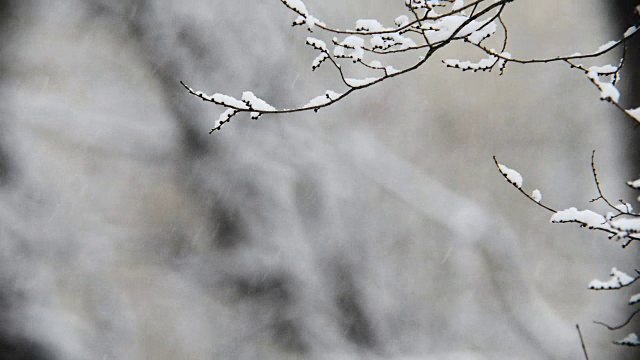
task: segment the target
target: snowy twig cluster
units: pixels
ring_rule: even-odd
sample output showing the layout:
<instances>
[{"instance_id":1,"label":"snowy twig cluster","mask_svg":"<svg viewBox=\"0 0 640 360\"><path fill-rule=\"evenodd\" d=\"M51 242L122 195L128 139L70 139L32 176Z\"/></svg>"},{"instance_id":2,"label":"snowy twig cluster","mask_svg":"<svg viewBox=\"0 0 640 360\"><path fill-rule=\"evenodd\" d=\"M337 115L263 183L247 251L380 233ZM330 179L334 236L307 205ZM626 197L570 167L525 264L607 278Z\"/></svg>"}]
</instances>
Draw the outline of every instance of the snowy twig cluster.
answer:
<instances>
[{"instance_id":1,"label":"snowy twig cluster","mask_svg":"<svg viewBox=\"0 0 640 360\"><path fill-rule=\"evenodd\" d=\"M417 69L429 61L441 49L455 42L464 43L477 49L484 57L475 61L452 59L441 59L445 66L466 71L490 71L497 69L502 75L508 63L524 64L562 62L582 72L600 90L600 98L610 102L640 124L640 108L626 109L619 104L620 94L616 87L624 61L624 55L628 40L637 34L638 26L629 27L620 40L608 42L595 51L583 54L578 53L550 58L522 59L507 53L508 31L502 16L505 7L516 0L478 0L466 2L462 0L404 0L406 12L388 21L389 26L376 19L357 19L354 29L338 29L315 17L302 0L279 0L296 15L293 25L305 27L309 32L322 35L317 37L308 36L305 43L319 53L311 65L312 71L327 63L333 68L344 86L337 91L327 90L322 94L312 98L305 104L294 108L280 109L270 105L250 91L243 92L240 99L218 93L208 95L181 82L189 92L203 100L221 106L225 109L214 124L211 132L219 129L240 113L248 113L253 120L267 114L279 114L319 110L335 103L355 92L380 83L390 78L402 75ZM581 59L597 58L617 48L622 48L621 60L617 65L586 66L579 63ZM357 78L350 75L355 69L368 71L371 76ZM400 57L413 59L409 65L398 66L395 60ZM497 38L500 49L496 50L487 44L489 38Z\"/></svg>"},{"instance_id":2,"label":"snowy twig cluster","mask_svg":"<svg viewBox=\"0 0 640 360\"><path fill-rule=\"evenodd\" d=\"M530 193L523 189L523 178L517 171L499 163L494 156L496 166L505 179L529 199L541 207L553 213L550 219L551 223L575 223L585 228L602 231L608 233L611 240L621 241L623 248L627 248L632 242L640 240L640 214L635 212L631 204L620 199L617 203L611 201L603 194L595 163L595 150L591 158L591 168L598 195L591 202L602 200L607 206L609 211L602 213L586 209L582 210L572 207L562 210L557 210L543 203L541 193L537 188ZM640 270L636 269L634 277L613 267L609 279L604 281L595 279L588 284L588 288L594 290L617 290L631 285L640 278ZM624 338L615 342L616 344L630 346L640 346L640 340L635 333L630 333ZM617 326L610 326L601 322L595 322L605 326L611 330L616 330L625 327L640 312L637 308L625 322ZM633 305L640 303L640 292L630 297L628 304ZM630 181L626 184L636 190L640 190L640 179L634 181Z\"/></svg>"}]
</instances>

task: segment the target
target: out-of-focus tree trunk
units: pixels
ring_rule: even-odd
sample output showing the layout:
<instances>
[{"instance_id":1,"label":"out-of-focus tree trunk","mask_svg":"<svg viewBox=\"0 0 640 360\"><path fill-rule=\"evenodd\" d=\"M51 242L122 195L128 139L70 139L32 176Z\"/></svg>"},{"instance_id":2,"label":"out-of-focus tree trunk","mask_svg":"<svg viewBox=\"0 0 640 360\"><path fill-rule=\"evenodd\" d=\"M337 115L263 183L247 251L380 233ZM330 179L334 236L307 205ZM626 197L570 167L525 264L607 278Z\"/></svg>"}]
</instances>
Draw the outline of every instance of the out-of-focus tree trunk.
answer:
<instances>
[{"instance_id":1,"label":"out-of-focus tree trunk","mask_svg":"<svg viewBox=\"0 0 640 360\"><path fill-rule=\"evenodd\" d=\"M622 79L622 83L625 87L621 101L626 108L635 108L640 106L640 40L636 37L627 47L627 54L624 75ZM630 122L625 123L621 127L625 143L622 150L628 159L629 165L629 171L628 175L630 180L640 177L640 127L634 125ZM640 16L635 10L640 4L640 0L616 0L608 3L612 10L611 19L620 34L630 26L639 23Z\"/></svg>"}]
</instances>

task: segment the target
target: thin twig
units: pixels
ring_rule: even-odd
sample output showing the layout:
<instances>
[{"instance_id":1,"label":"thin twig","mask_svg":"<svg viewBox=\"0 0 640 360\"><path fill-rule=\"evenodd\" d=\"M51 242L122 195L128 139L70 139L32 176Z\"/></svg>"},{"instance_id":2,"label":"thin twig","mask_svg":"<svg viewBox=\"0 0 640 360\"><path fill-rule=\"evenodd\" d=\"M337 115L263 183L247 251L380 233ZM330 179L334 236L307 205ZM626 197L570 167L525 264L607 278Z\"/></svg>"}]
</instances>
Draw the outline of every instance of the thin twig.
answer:
<instances>
[{"instance_id":1,"label":"thin twig","mask_svg":"<svg viewBox=\"0 0 640 360\"><path fill-rule=\"evenodd\" d=\"M626 215L636 217L640 216L640 214L632 213L634 212L629 211L628 204L627 204L621 200L621 204L625 206L627 210L623 211L611 203L602 191L595 164L595 150L592 150L591 163L592 172L596 186L599 196L591 200L591 202L601 199L610 207L619 214L613 217L617 217L621 215Z\"/></svg>"},{"instance_id":2,"label":"thin twig","mask_svg":"<svg viewBox=\"0 0 640 360\"><path fill-rule=\"evenodd\" d=\"M531 195L526 192L520 187L519 187L511 182L507 175L501 171L500 167L500 163L497 161L496 156L493 156L493 159L499 171L507 181L519 191L526 197L533 202L539 206L551 212L555 213L559 212L558 211L540 202L535 200Z\"/></svg>"},{"instance_id":3,"label":"thin twig","mask_svg":"<svg viewBox=\"0 0 640 360\"><path fill-rule=\"evenodd\" d=\"M640 313L640 309L635 310L626 321L620 325L616 326L611 326L605 323L597 321L592 321L596 324L604 326L610 330L618 330L624 327L629 324L636 314Z\"/></svg>"},{"instance_id":4,"label":"thin twig","mask_svg":"<svg viewBox=\"0 0 640 360\"><path fill-rule=\"evenodd\" d=\"M589 360L589 357L586 348L585 344L580 328L578 324L576 324L576 327L579 335L580 341L585 358L585 360Z\"/></svg>"}]
</instances>

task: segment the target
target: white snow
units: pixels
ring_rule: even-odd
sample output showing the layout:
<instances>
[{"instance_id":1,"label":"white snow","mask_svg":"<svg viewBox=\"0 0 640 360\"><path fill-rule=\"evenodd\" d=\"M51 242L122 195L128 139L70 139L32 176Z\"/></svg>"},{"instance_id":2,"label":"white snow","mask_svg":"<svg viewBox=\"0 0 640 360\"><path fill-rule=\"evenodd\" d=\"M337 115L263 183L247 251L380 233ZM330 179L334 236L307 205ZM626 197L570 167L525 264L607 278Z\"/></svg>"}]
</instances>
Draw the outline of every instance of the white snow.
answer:
<instances>
[{"instance_id":1,"label":"white snow","mask_svg":"<svg viewBox=\"0 0 640 360\"><path fill-rule=\"evenodd\" d=\"M508 181L516 186L516 187L521 188L523 180L522 176L516 171L502 164L499 164L499 169L501 173L507 177Z\"/></svg>"},{"instance_id":2,"label":"white snow","mask_svg":"<svg viewBox=\"0 0 640 360\"><path fill-rule=\"evenodd\" d=\"M222 125L230 120L237 112L237 110L229 108L228 108L221 114L214 124L214 129L219 129Z\"/></svg>"},{"instance_id":3,"label":"white snow","mask_svg":"<svg viewBox=\"0 0 640 360\"><path fill-rule=\"evenodd\" d=\"M326 43L323 41L316 38L311 37L307 37L306 42L309 46L310 45L316 49L323 51L327 51Z\"/></svg>"},{"instance_id":4,"label":"white snow","mask_svg":"<svg viewBox=\"0 0 640 360\"><path fill-rule=\"evenodd\" d=\"M400 72L399 70L394 68L394 67L390 65L385 67L385 71L387 76L390 76L399 72Z\"/></svg>"},{"instance_id":5,"label":"white snow","mask_svg":"<svg viewBox=\"0 0 640 360\"><path fill-rule=\"evenodd\" d=\"M591 289L599 290L618 289L629 285L635 281L636 279L630 276L623 272L618 270L614 267L611 271L610 276L611 276L607 281L602 281L595 279L590 282L588 286Z\"/></svg>"},{"instance_id":6,"label":"white snow","mask_svg":"<svg viewBox=\"0 0 640 360\"><path fill-rule=\"evenodd\" d=\"M401 15L396 18L394 22L398 27L402 27L407 25L408 23L409 25L409 18L405 15Z\"/></svg>"},{"instance_id":7,"label":"white snow","mask_svg":"<svg viewBox=\"0 0 640 360\"><path fill-rule=\"evenodd\" d=\"M383 38L379 35L374 35L376 36L371 37L370 41L371 45L375 48L384 48L385 44L385 42Z\"/></svg>"},{"instance_id":8,"label":"white snow","mask_svg":"<svg viewBox=\"0 0 640 360\"><path fill-rule=\"evenodd\" d=\"M317 25L322 26L326 26L326 24L318 19L311 15L307 15L306 17L306 21L307 25L309 31L312 31L314 26Z\"/></svg>"},{"instance_id":9,"label":"white snow","mask_svg":"<svg viewBox=\"0 0 640 360\"><path fill-rule=\"evenodd\" d=\"M354 87L361 87L372 83L380 79L381 78L371 77L367 77L369 78L361 79L349 78L345 78L345 80L349 86Z\"/></svg>"},{"instance_id":10,"label":"white snow","mask_svg":"<svg viewBox=\"0 0 640 360\"><path fill-rule=\"evenodd\" d=\"M364 39L358 36L352 35L345 38L334 50L334 55L337 57L348 57L352 58L354 62L362 60L364 53L363 47L364 43ZM345 55L344 48L348 48L353 50L349 55Z\"/></svg>"},{"instance_id":11,"label":"white snow","mask_svg":"<svg viewBox=\"0 0 640 360\"><path fill-rule=\"evenodd\" d=\"M600 227L602 228L606 228L610 227L606 223L605 217L600 214L594 212L590 210L586 210L578 211L575 207L571 207L571 208L560 211L552 215L550 221L554 223L577 222L585 224L590 228Z\"/></svg>"},{"instance_id":12,"label":"white snow","mask_svg":"<svg viewBox=\"0 0 640 360\"><path fill-rule=\"evenodd\" d=\"M628 181L627 184L631 187L636 189L640 189L640 179L639 179L632 181ZM640 110L640 108L639 108L635 110Z\"/></svg>"},{"instance_id":13,"label":"white snow","mask_svg":"<svg viewBox=\"0 0 640 360\"><path fill-rule=\"evenodd\" d=\"M416 45L416 44L411 38L403 36L397 33L393 33L389 35L392 37L392 42L393 46L397 46L401 49L405 49L413 47L417 46Z\"/></svg>"},{"instance_id":14,"label":"white snow","mask_svg":"<svg viewBox=\"0 0 640 360\"><path fill-rule=\"evenodd\" d=\"M373 19L360 19L356 21L356 30L359 31L368 31L373 32L384 31L385 29L383 25L377 20Z\"/></svg>"},{"instance_id":15,"label":"white snow","mask_svg":"<svg viewBox=\"0 0 640 360\"><path fill-rule=\"evenodd\" d=\"M628 203L624 203L613 206L622 213L628 213L632 211L633 209L632 205Z\"/></svg>"},{"instance_id":16,"label":"white snow","mask_svg":"<svg viewBox=\"0 0 640 360\"><path fill-rule=\"evenodd\" d=\"M312 99L306 104L302 107L312 107L321 106L326 104L340 97L343 94L328 90L327 90L324 95L317 96Z\"/></svg>"},{"instance_id":17,"label":"white snow","mask_svg":"<svg viewBox=\"0 0 640 360\"><path fill-rule=\"evenodd\" d=\"M488 68L492 66L497 62L497 58L493 56L482 59L477 62L465 61L461 61L457 59L445 59L444 62L447 66L451 67L458 68L465 70L479 70Z\"/></svg>"},{"instance_id":18,"label":"white snow","mask_svg":"<svg viewBox=\"0 0 640 360\"><path fill-rule=\"evenodd\" d=\"M242 96L242 100L246 103L248 103L251 109L259 111L275 111L276 109L263 100L254 95L251 91L245 91Z\"/></svg>"},{"instance_id":19,"label":"white snow","mask_svg":"<svg viewBox=\"0 0 640 360\"><path fill-rule=\"evenodd\" d=\"M638 29L638 27L636 26L632 26L628 28L622 36L626 38L634 34Z\"/></svg>"},{"instance_id":20,"label":"white snow","mask_svg":"<svg viewBox=\"0 0 640 360\"><path fill-rule=\"evenodd\" d=\"M534 201L539 202L541 201L542 197L542 195L539 189L534 189L531 195Z\"/></svg>"},{"instance_id":21,"label":"white snow","mask_svg":"<svg viewBox=\"0 0 640 360\"><path fill-rule=\"evenodd\" d=\"M351 35L347 37L339 44L348 47L353 48L362 47L364 44L364 39L358 36L352 35Z\"/></svg>"},{"instance_id":22,"label":"white snow","mask_svg":"<svg viewBox=\"0 0 640 360\"><path fill-rule=\"evenodd\" d=\"M479 30L475 31L467 37L468 40L473 43L477 44L484 39L494 34L497 29L497 26L495 22L492 22L483 28Z\"/></svg>"},{"instance_id":23,"label":"white snow","mask_svg":"<svg viewBox=\"0 0 640 360\"><path fill-rule=\"evenodd\" d=\"M633 109L629 109L625 110L625 113L632 117L639 122L640 122L640 107ZM640 182L637 187L635 188L640 188Z\"/></svg>"},{"instance_id":24,"label":"white snow","mask_svg":"<svg viewBox=\"0 0 640 360\"><path fill-rule=\"evenodd\" d=\"M616 341L615 343L620 345L633 346L640 346L640 342L636 334L634 333L630 333L623 339Z\"/></svg>"},{"instance_id":25,"label":"white snow","mask_svg":"<svg viewBox=\"0 0 640 360\"><path fill-rule=\"evenodd\" d=\"M455 0L452 6L452 10L458 10L464 6L464 0Z\"/></svg>"},{"instance_id":26,"label":"white snow","mask_svg":"<svg viewBox=\"0 0 640 360\"><path fill-rule=\"evenodd\" d=\"M328 58L328 57L327 53L323 52L322 52L313 60L312 65L312 70L314 70L319 67L322 62L326 59Z\"/></svg>"},{"instance_id":27,"label":"white snow","mask_svg":"<svg viewBox=\"0 0 640 360\"><path fill-rule=\"evenodd\" d=\"M618 43L618 41L612 40L601 46L600 46L596 52L596 53L600 53L601 52L606 51L611 48Z\"/></svg>"},{"instance_id":28,"label":"white snow","mask_svg":"<svg viewBox=\"0 0 640 360\"><path fill-rule=\"evenodd\" d=\"M512 56L509 52L503 51L505 52L500 53L500 56L503 58L507 59L511 59L512 57Z\"/></svg>"},{"instance_id":29,"label":"white snow","mask_svg":"<svg viewBox=\"0 0 640 360\"><path fill-rule=\"evenodd\" d=\"M619 67L609 64L608 65L600 66L592 66L588 68L589 72L593 72L598 74L613 73L617 71Z\"/></svg>"},{"instance_id":30,"label":"white snow","mask_svg":"<svg viewBox=\"0 0 640 360\"><path fill-rule=\"evenodd\" d=\"M233 97L226 95L217 93L212 96L211 97L212 101L221 105L228 106L240 109L248 109L245 103Z\"/></svg>"},{"instance_id":31,"label":"white snow","mask_svg":"<svg viewBox=\"0 0 640 360\"><path fill-rule=\"evenodd\" d=\"M620 94L617 88L611 83L605 83L599 82L597 84L601 91L600 98L604 100L609 99L614 102L617 103L619 99Z\"/></svg>"},{"instance_id":32,"label":"white snow","mask_svg":"<svg viewBox=\"0 0 640 360\"><path fill-rule=\"evenodd\" d=\"M600 98L604 100L610 100L617 104L620 94L618 90L611 81L605 82L600 81L599 77L601 73L606 72L610 72L612 65L607 65L605 66L593 66L589 68L587 75L600 90ZM617 69L614 66L613 69Z\"/></svg>"},{"instance_id":33,"label":"white snow","mask_svg":"<svg viewBox=\"0 0 640 360\"><path fill-rule=\"evenodd\" d=\"M305 16L309 15L308 11L304 3L300 0L281 0L284 4L298 13Z\"/></svg>"},{"instance_id":34,"label":"white snow","mask_svg":"<svg viewBox=\"0 0 640 360\"><path fill-rule=\"evenodd\" d=\"M611 226L616 230L623 232L630 233L640 233L640 218L636 217L630 218L617 218L610 221Z\"/></svg>"},{"instance_id":35,"label":"white snow","mask_svg":"<svg viewBox=\"0 0 640 360\"><path fill-rule=\"evenodd\" d=\"M484 21L472 21L464 25L469 19L468 16L457 14L459 15L450 15L432 22L427 23L425 22L422 27L424 34L428 38L431 43L435 43L447 40L456 32L456 37L468 37L477 32L479 33L471 37L476 43L480 41L483 36L487 36L493 34L497 28L496 24L492 22L488 23Z\"/></svg>"},{"instance_id":36,"label":"white snow","mask_svg":"<svg viewBox=\"0 0 640 360\"><path fill-rule=\"evenodd\" d=\"M640 302L640 293L633 295L629 298L629 302L628 303L629 305L633 305L639 302Z\"/></svg>"}]
</instances>

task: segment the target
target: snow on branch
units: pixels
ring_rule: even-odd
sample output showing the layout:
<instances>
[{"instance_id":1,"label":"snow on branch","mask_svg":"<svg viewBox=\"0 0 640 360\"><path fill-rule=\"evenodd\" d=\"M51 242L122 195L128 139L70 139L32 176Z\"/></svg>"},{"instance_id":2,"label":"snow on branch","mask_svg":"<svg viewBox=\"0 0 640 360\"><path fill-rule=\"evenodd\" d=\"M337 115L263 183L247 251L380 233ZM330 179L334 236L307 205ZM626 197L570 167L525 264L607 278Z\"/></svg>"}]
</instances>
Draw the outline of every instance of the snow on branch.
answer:
<instances>
[{"instance_id":1,"label":"snow on branch","mask_svg":"<svg viewBox=\"0 0 640 360\"><path fill-rule=\"evenodd\" d=\"M240 113L247 113L255 120L266 114L279 114L308 111L315 111L341 100L352 93L377 84L387 79L416 70L429 61L437 51L454 42L468 43L486 53L489 57L476 61L449 59L442 60L446 66L470 71L491 71L496 68L503 72L508 62L525 63L536 62L569 61L603 54L621 45L626 46L626 41L636 34L637 27L631 28L625 32L622 40L608 44L594 54L521 61L505 51L507 44L507 28L501 16L504 8L514 0L479 0L466 2L462 0L405 0L406 13L395 17L385 25L385 21L377 19L357 19L353 29L337 29L315 17L302 0L281 0L283 5L297 15L293 26L305 26L309 32L316 31L319 36L306 38L306 43L319 52L311 64L312 71L326 63L330 63L343 83L344 89L314 97L307 104L289 109L280 109L270 105L248 91L239 100L234 97L217 93L210 96L181 82L190 94L225 108L211 131L218 130ZM601 89L601 97L616 104L630 117L640 122L640 109L622 109L618 104L619 93L615 89L615 81L608 82L600 79L606 74L616 79L619 68L608 67L584 69L580 65L570 64L585 72L593 83ZM484 46L485 40L497 35L502 34L502 49L498 51ZM411 54L415 60L412 65L398 66L395 57L400 54ZM371 71L373 75L358 79L348 75L358 67ZM354 69L348 69L349 62Z\"/></svg>"},{"instance_id":2,"label":"snow on branch","mask_svg":"<svg viewBox=\"0 0 640 360\"><path fill-rule=\"evenodd\" d=\"M638 26L632 26L624 32L621 39L606 43L593 52L548 58L521 59L507 52L508 32L502 14L506 6L515 0L478 0L466 2L462 0L404 0L406 14L399 14L386 24L380 19L357 19L353 29L341 29L331 26L315 17L302 0L280 0L282 4L296 15L293 26L305 26L308 31L317 33L319 37L306 37L306 43L319 52L311 64L312 71L327 63L332 64L345 89L333 93L341 96L322 95L315 97L305 105L290 109L278 109L261 101L257 96L239 100L227 95L217 94L209 96L182 83L191 94L225 108L211 131L218 130L239 113L248 113L252 119L257 119L266 114L280 114L307 111L315 111L341 100L350 94L377 84L387 79L416 70L429 61L437 51L455 42L465 43L485 54L483 58L476 60L441 59L445 66L466 71L491 71L497 69L502 76L508 63L528 64L537 63L564 62L574 69L580 70L600 90L600 98L611 103L636 122L640 123L640 107L628 109L622 107L619 103L620 94L616 86L623 63L627 42L638 33ZM597 58L618 48L622 48L622 59L618 65L610 65L585 67L575 62L580 59ZM400 54L410 54L416 60L411 64L398 67L395 57ZM374 73L366 78L355 78L347 75L359 67ZM501 49L497 50L484 45L486 40L494 37L500 37ZM344 65L350 64L353 70ZM318 38L324 36L325 40Z\"/></svg>"},{"instance_id":3,"label":"snow on branch","mask_svg":"<svg viewBox=\"0 0 640 360\"><path fill-rule=\"evenodd\" d=\"M601 199L609 206L612 211L603 214L587 209L583 210L579 210L575 207L571 207L563 210L557 210L544 204L541 202L542 196L540 190L536 189L529 193L522 188L523 179L520 173L501 164L497 160L494 155L494 161L499 171L503 176L510 183L520 192L539 206L553 213L550 219L551 223L575 223L590 230L597 230L605 232L609 234L609 239L616 240L623 240L622 247L625 248L634 241L640 241L640 214L633 212L632 205L621 200L619 204L615 204L608 199L602 191L595 163L595 150L592 154L591 162L592 172L597 191L599 196L591 200L591 203ZM640 185L640 181L638 180L626 183L637 190Z\"/></svg>"},{"instance_id":4,"label":"snow on branch","mask_svg":"<svg viewBox=\"0 0 640 360\"><path fill-rule=\"evenodd\" d=\"M604 290L619 289L630 285L636 281L639 277L632 277L627 274L623 272L618 270L614 267L611 271L609 280L602 281L595 279L590 282L588 286L590 289L597 290Z\"/></svg>"},{"instance_id":5,"label":"snow on branch","mask_svg":"<svg viewBox=\"0 0 640 360\"><path fill-rule=\"evenodd\" d=\"M634 212L630 204L621 200L619 204L614 204L603 193L595 164L595 150L591 158L591 165L593 177L598 194L591 202L602 200L612 211L603 214L590 210L578 210L575 206L559 211L541 203L541 195L539 190L535 189L530 196L522 187L523 179L518 172L499 163L494 155L494 161L499 171L508 182L529 199L538 205L553 213L550 219L552 223L576 223L585 228L607 232L610 239L623 240L622 248L626 248L633 240L640 240L640 215ZM594 279L587 285L590 290L618 290L631 285L640 278L640 271L636 269L636 276L632 276L613 267L607 280ZM613 344L628 346L640 346L640 342L635 333L631 333L626 337L613 343ZM614 327L602 322L594 321L594 323L604 326L611 330L617 330L626 327L640 311L638 308L621 324ZM640 293L629 297L628 304L633 305L640 303ZM626 182L633 189L640 190L640 179Z\"/></svg>"},{"instance_id":6,"label":"snow on branch","mask_svg":"<svg viewBox=\"0 0 640 360\"><path fill-rule=\"evenodd\" d=\"M631 333L624 338L613 343L620 345L628 346L633 347L640 346L640 341L635 333Z\"/></svg>"}]
</instances>

